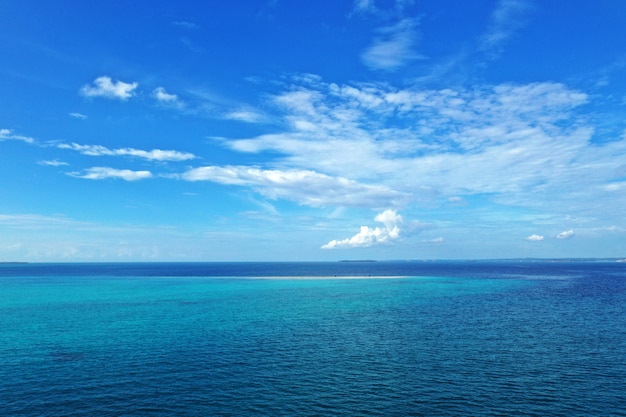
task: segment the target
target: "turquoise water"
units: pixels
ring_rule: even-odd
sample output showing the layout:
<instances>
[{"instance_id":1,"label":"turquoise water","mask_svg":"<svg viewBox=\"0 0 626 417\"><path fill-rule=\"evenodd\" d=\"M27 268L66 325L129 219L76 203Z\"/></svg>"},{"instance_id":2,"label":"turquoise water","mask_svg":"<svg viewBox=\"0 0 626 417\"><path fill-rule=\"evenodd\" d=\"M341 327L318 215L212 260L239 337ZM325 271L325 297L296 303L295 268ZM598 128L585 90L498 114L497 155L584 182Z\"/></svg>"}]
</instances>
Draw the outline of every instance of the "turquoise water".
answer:
<instances>
[{"instance_id":1,"label":"turquoise water","mask_svg":"<svg viewBox=\"0 0 626 417\"><path fill-rule=\"evenodd\" d=\"M305 416L322 415L521 415L626 415L626 272L622 263L577 263L564 264L444 263L434 265L381 263L366 265L257 264L51 265L0 266L0 403L8 416L230 415ZM395 278L347 279L353 275L391 275Z\"/></svg>"}]
</instances>

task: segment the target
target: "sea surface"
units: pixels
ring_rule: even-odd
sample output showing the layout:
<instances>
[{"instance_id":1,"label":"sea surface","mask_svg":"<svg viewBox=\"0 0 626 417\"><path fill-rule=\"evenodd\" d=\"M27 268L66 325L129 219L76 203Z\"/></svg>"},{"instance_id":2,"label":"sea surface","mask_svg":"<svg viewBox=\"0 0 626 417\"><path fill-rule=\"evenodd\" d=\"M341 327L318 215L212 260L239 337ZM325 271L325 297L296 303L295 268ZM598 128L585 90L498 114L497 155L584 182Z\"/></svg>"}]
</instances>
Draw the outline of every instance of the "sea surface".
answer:
<instances>
[{"instance_id":1,"label":"sea surface","mask_svg":"<svg viewBox=\"0 0 626 417\"><path fill-rule=\"evenodd\" d=\"M612 261L524 261L269 263L0 264L0 416L626 416L626 264Z\"/></svg>"}]
</instances>

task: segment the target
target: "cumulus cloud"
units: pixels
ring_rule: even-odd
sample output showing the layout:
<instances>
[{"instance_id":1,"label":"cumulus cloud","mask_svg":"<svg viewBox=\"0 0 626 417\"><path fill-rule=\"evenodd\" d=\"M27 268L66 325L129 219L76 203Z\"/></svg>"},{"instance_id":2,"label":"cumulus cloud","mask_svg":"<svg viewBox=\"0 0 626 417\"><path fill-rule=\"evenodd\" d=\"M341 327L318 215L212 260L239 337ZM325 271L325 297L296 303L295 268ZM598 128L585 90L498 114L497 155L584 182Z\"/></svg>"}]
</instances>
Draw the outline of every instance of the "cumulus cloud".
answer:
<instances>
[{"instance_id":1,"label":"cumulus cloud","mask_svg":"<svg viewBox=\"0 0 626 417\"><path fill-rule=\"evenodd\" d=\"M536 234L532 234L526 238L526 240L531 241L542 241L544 240L544 236Z\"/></svg>"},{"instance_id":2,"label":"cumulus cloud","mask_svg":"<svg viewBox=\"0 0 626 417\"><path fill-rule=\"evenodd\" d=\"M12 130L8 129L0 129L0 141L9 140L15 140L22 141L28 143L34 143L35 141L33 138L25 136L13 134L15 133Z\"/></svg>"},{"instance_id":3,"label":"cumulus cloud","mask_svg":"<svg viewBox=\"0 0 626 417\"><path fill-rule=\"evenodd\" d=\"M160 161L181 161L194 159L195 155L189 153L170 150L164 150L156 149L148 151L132 148L126 148L112 149L99 145L82 145L74 143L69 144L60 144L56 146L61 149L68 149L77 151L85 155L94 156L128 156L141 158L149 160Z\"/></svg>"},{"instance_id":4,"label":"cumulus cloud","mask_svg":"<svg viewBox=\"0 0 626 417\"><path fill-rule=\"evenodd\" d=\"M84 173L74 172L67 173L70 176L83 179L96 180L101 180L110 178L117 179L122 179L128 181L135 181L152 177L152 173L149 171L136 171L125 169L116 169L108 167L94 167L86 169Z\"/></svg>"},{"instance_id":5,"label":"cumulus cloud","mask_svg":"<svg viewBox=\"0 0 626 417\"><path fill-rule=\"evenodd\" d=\"M399 238L400 234L400 226L404 220L395 210L387 209L376 216L374 220L383 224L383 227L379 227L371 228L367 226L361 226L360 231L352 237L341 240L333 240L321 247L323 249L366 247L383 243L388 243Z\"/></svg>"},{"instance_id":6,"label":"cumulus cloud","mask_svg":"<svg viewBox=\"0 0 626 417\"><path fill-rule=\"evenodd\" d=\"M556 236L557 239L568 239L574 237L575 234L573 230L569 230L561 232L558 234Z\"/></svg>"},{"instance_id":7,"label":"cumulus cloud","mask_svg":"<svg viewBox=\"0 0 626 417\"><path fill-rule=\"evenodd\" d=\"M124 101L135 95L135 90L138 86L137 82L129 83L118 81L113 81L109 76L102 76L95 79L92 85L84 85L80 90L81 94L86 97L100 97L123 100Z\"/></svg>"},{"instance_id":8,"label":"cumulus cloud","mask_svg":"<svg viewBox=\"0 0 626 417\"><path fill-rule=\"evenodd\" d=\"M418 37L416 29L417 23L414 19L407 18L394 25L379 29L379 36L375 38L373 43L362 55L363 62L371 69L391 71L405 65L412 60L424 58L413 50Z\"/></svg>"},{"instance_id":9,"label":"cumulus cloud","mask_svg":"<svg viewBox=\"0 0 626 417\"><path fill-rule=\"evenodd\" d=\"M264 196L274 199L282 198L310 206L319 207L331 206L374 207L396 203L406 199L406 195L384 186L364 184L341 177L333 177L310 170L269 170L244 166L206 166L192 169L179 176L182 180L191 181L209 181L229 185L247 186L251 187Z\"/></svg>"},{"instance_id":10,"label":"cumulus cloud","mask_svg":"<svg viewBox=\"0 0 626 417\"><path fill-rule=\"evenodd\" d=\"M184 104L179 98L176 94L171 94L166 91L163 87L157 87L152 94L155 99L160 103L169 106L180 108L184 107Z\"/></svg>"}]
</instances>

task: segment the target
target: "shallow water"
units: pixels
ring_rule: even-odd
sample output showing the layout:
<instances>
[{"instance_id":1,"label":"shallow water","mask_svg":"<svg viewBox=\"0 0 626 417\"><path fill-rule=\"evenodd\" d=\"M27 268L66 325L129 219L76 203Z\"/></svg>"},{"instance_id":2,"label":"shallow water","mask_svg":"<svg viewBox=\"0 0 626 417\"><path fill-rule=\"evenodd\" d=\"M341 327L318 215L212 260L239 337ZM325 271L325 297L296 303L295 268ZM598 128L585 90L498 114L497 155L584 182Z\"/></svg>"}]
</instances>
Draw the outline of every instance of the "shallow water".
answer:
<instances>
[{"instance_id":1,"label":"shallow water","mask_svg":"<svg viewBox=\"0 0 626 417\"><path fill-rule=\"evenodd\" d=\"M530 416L561 415L626 415L626 266L612 262L476 262L284 264L34 264L0 267L0 400L6 416L219 415L362 416L391 415L507 415ZM404 278L345 279L356 275L392 276ZM334 277L322 281L311 276Z\"/></svg>"}]
</instances>

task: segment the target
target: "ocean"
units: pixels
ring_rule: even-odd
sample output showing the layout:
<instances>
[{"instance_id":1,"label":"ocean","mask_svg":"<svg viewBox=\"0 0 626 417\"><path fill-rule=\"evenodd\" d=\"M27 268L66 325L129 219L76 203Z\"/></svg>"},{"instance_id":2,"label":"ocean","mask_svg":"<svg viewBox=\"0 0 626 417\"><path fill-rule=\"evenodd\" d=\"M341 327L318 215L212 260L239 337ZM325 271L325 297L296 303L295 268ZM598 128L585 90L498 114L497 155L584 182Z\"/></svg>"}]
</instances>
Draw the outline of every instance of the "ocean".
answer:
<instances>
[{"instance_id":1,"label":"ocean","mask_svg":"<svg viewBox=\"0 0 626 417\"><path fill-rule=\"evenodd\" d=\"M273 263L0 264L0 416L626 416L626 264L613 261L513 261Z\"/></svg>"}]
</instances>

